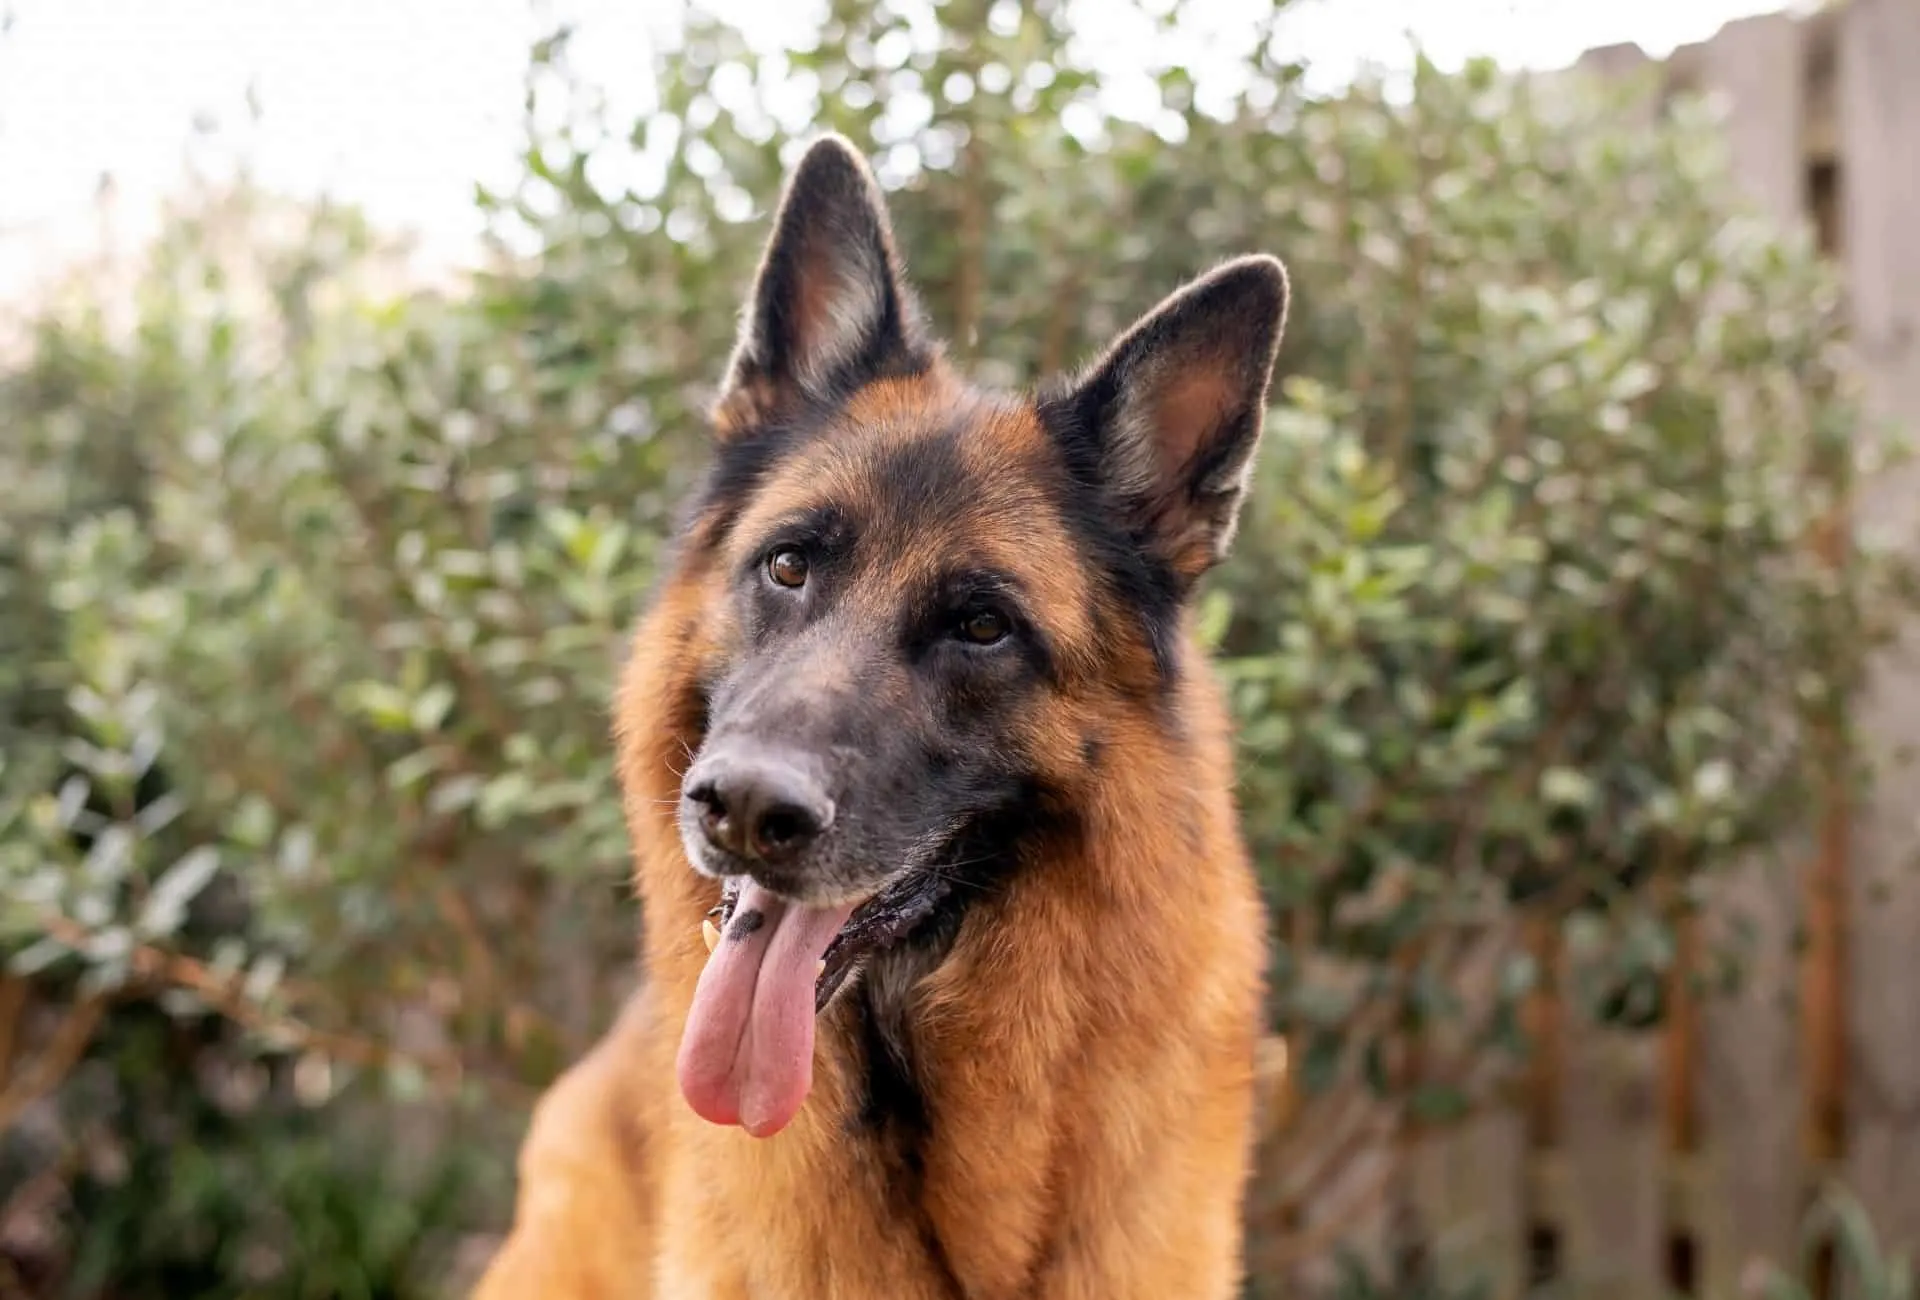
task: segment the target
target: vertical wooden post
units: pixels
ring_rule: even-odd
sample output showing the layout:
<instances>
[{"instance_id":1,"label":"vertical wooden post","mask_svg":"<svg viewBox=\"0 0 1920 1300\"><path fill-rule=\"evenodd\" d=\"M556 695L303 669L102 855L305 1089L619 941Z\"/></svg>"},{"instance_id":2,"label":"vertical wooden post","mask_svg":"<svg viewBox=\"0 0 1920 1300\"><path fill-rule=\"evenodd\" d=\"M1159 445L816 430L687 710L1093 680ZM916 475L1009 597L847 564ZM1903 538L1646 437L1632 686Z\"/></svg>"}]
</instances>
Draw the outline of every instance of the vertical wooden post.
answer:
<instances>
[{"instance_id":1,"label":"vertical wooden post","mask_svg":"<svg viewBox=\"0 0 1920 1300\"><path fill-rule=\"evenodd\" d=\"M1600 1300L1649 1300L1664 1293L1664 1167L1658 1075L1661 1042L1656 1034L1625 1032L1596 1025L1578 999L1566 997L1571 980L1562 980L1562 1021L1566 1044L1560 1103L1560 1122L1565 1170L1566 1281L1572 1295Z\"/></svg>"},{"instance_id":2,"label":"vertical wooden post","mask_svg":"<svg viewBox=\"0 0 1920 1300\"><path fill-rule=\"evenodd\" d=\"M1920 1248L1920 983L1914 970L1920 930L1920 884L1914 873L1920 772L1894 761L1920 734L1920 629L1913 629L1877 664L1858 715L1865 754L1880 766L1875 788L1855 812L1850 870L1823 878L1812 900L1832 916L1826 942L1845 971L1844 1020L1821 1045L1823 1070L1837 1071L1845 1044L1845 1172L1888 1240ZM1842 233L1854 338L1873 415L1920 433L1920 5L1911 0L1850 0L1840 13L1837 83L1840 104ZM1920 472L1911 466L1857 484L1857 516L1864 527L1891 530L1904 544L1913 545L1920 518ZM1836 857L1849 846L1837 836Z\"/></svg>"},{"instance_id":3,"label":"vertical wooden post","mask_svg":"<svg viewBox=\"0 0 1920 1300\"><path fill-rule=\"evenodd\" d=\"M1455 1125L1416 1131L1408 1153L1407 1190L1426 1236L1429 1261L1445 1285L1482 1281L1490 1287L1493 1300L1521 1300L1524 1290L1526 1132L1524 1115L1503 1099ZM1432 1056L1452 1062L1470 1051L1472 1022L1492 1004L1500 977L1501 946L1487 944L1470 962L1456 984L1463 1002L1470 1010L1463 1022L1443 1023L1432 1032Z\"/></svg>"},{"instance_id":4,"label":"vertical wooden post","mask_svg":"<svg viewBox=\"0 0 1920 1300\"><path fill-rule=\"evenodd\" d=\"M1720 949L1735 943L1738 928L1749 930L1741 988L1732 996L1712 1000L1703 1010L1698 1105L1710 1142L1700 1210L1705 1293L1712 1300L1731 1300L1742 1293L1741 1276L1758 1259L1792 1267L1806 1180L1800 1142L1806 1056L1802 1031L1824 1023L1817 1012L1821 997L1802 1002L1813 1014L1797 1027L1791 1006L1794 989L1793 938L1796 923L1813 915L1799 900L1796 876L1821 879L1828 859L1810 844L1824 835L1803 835L1728 872L1709 893L1705 941ZM1726 135L1736 179L1750 202L1784 231L1806 221L1803 133L1806 118L1804 25L1781 14L1729 23L1695 53L1699 88L1727 100ZM1822 808L1821 816L1832 823L1835 811Z\"/></svg>"}]
</instances>

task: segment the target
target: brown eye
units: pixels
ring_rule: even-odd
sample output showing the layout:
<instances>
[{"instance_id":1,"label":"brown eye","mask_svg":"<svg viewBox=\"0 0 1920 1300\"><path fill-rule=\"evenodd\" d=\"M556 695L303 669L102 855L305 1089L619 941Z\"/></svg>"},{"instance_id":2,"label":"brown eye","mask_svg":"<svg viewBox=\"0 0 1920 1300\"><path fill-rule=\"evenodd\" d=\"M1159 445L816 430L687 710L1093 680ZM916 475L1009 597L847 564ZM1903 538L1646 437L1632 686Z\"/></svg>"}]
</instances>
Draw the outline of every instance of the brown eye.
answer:
<instances>
[{"instance_id":1,"label":"brown eye","mask_svg":"<svg viewBox=\"0 0 1920 1300\"><path fill-rule=\"evenodd\" d=\"M969 612L963 616L959 626L960 635L968 642L981 646L996 644L1007 635L1010 629L1007 619L996 611L983 609Z\"/></svg>"},{"instance_id":2,"label":"brown eye","mask_svg":"<svg viewBox=\"0 0 1920 1300\"><path fill-rule=\"evenodd\" d=\"M770 578L778 585L789 588L799 588L806 582L808 574L808 564L803 554L795 548L788 547L776 550L768 557L767 568Z\"/></svg>"}]
</instances>

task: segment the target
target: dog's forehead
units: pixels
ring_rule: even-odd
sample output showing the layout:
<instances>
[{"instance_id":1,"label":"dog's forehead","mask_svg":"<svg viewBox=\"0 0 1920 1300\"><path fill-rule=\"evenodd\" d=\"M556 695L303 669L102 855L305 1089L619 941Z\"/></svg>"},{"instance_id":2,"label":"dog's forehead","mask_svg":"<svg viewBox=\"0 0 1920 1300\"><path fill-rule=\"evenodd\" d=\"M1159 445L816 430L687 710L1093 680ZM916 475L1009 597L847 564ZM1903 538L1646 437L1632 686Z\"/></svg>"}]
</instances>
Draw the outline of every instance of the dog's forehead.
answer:
<instances>
[{"instance_id":1,"label":"dog's forehead","mask_svg":"<svg viewBox=\"0 0 1920 1300\"><path fill-rule=\"evenodd\" d=\"M1003 540L1056 523L1057 509L1047 486L1057 464L1030 409L1002 399L929 395L904 384L871 386L783 459L758 490L737 531L751 545L762 532L790 520L828 512L853 524L862 537L896 547L941 543L995 548Z\"/></svg>"},{"instance_id":2,"label":"dog's forehead","mask_svg":"<svg viewBox=\"0 0 1920 1300\"><path fill-rule=\"evenodd\" d=\"M908 382L882 382L865 389L767 478L735 530L736 546L751 548L789 521L828 512L852 526L868 559L879 559L903 581L957 567L996 570L1015 578L1039 599L1063 610L1084 608L1088 588L1057 498L1064 478L1060 463L1032 407L1014 399L965 393Z\"/></svg>"}]
</instances>

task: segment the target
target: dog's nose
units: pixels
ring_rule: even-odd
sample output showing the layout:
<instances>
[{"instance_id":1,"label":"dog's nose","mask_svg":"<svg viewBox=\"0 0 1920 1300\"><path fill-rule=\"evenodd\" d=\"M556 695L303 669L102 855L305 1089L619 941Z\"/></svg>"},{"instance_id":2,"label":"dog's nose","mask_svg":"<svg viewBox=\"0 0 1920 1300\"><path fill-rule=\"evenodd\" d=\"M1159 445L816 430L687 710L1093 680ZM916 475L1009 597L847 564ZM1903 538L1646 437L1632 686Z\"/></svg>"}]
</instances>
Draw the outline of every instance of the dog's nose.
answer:
<instances>
[{"instance_id":1,"label":"dog's nose","mask_svg":"<svg viewBox=\"0 0 1920 1300\"><path fill-rule=\"evenodd\" d=\"M700 762L688 775L684 792L696 809L701 832L712 845L734 855L770 864L788 861L801 852L830 825L835 808L830 798L799 762L766 753L722 753Z\"/></svg>"}]
</instances>

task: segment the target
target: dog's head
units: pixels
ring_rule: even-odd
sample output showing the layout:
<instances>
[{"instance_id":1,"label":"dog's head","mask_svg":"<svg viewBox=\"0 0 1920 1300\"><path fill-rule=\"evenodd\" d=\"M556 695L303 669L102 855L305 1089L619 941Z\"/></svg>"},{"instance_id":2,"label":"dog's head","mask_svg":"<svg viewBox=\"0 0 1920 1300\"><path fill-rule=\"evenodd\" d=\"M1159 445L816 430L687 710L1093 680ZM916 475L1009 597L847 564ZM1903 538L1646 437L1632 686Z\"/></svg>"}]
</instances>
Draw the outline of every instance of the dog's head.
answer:
<instances>
[{"instance_id":1,"label":"dog's head","mask_svg":"<svg viewBox=\"0 0 1920 1300\"><path fill-rule=\"evenodd\" d=\"M844 140L827 136L807 151L787 185L715 412L716 462L682 541L681 570L700 584L697 733L679 791L679 832L693 870L730 883L726 935L708 966L682 1055L682 1085L703 1115L769 1132L786 1123L805 1088L773 1063L810 1040L818 962L834 958L817 994L822 1005L864 951L901 941L955 885L1000 862L1028 829L1073 806L1097 775L1107 728L1120 718L1163 707L1181 669L1182 615L1198 578L1226 552L1248 479L1289 294L1281 263L1264 255L1227 262L1164 300L1079 377L1022 397L982 393L955 379L927 337L902 274L879 191L863 161ZM739 1061L761 1059L759 1096Z\"/></svg>"}]
</instances>

